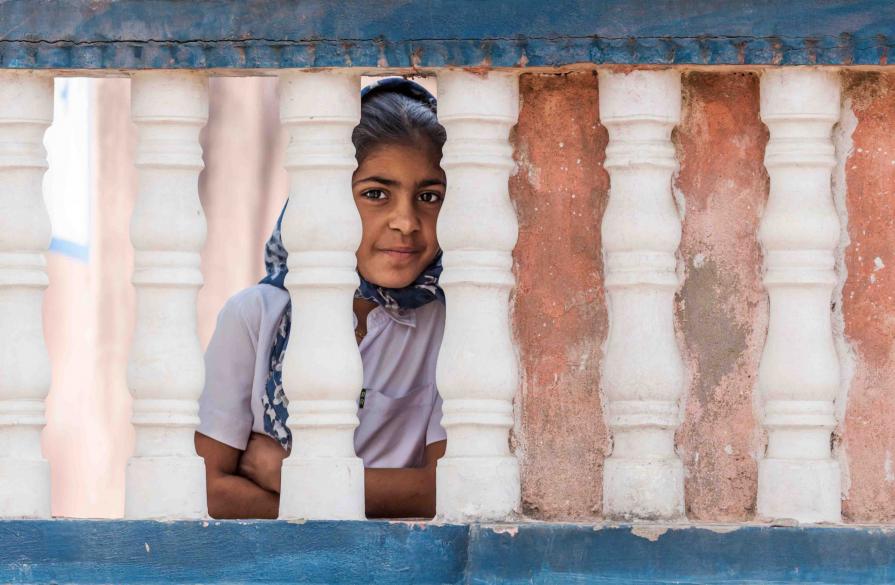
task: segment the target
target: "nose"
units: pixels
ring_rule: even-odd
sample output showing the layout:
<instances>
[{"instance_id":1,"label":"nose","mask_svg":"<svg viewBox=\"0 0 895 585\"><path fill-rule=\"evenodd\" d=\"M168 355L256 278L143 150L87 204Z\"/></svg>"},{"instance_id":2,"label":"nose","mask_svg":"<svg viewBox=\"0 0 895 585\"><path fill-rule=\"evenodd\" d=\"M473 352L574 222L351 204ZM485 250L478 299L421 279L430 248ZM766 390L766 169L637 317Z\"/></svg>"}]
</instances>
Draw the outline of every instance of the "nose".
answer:
<instances>
[{"instance_id":1,"label":"nose","mask_svg":"<svg viewBox=\"0 0 895 585\"><path fill-rule=\"evenodd\" d=\"M403 235L410 235L421 228L419 218L411 197L398 197L389 220L389 228L399 231Z\"/></svg>"}]
</instances>

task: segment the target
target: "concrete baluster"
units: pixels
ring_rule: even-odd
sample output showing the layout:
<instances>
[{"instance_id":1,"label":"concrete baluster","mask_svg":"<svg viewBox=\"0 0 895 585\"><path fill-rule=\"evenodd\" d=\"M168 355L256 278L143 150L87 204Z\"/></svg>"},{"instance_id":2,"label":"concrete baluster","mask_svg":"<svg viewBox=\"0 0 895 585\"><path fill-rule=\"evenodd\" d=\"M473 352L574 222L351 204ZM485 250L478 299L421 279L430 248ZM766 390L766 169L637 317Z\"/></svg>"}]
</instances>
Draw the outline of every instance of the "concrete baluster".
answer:
<instances>
[{"instance_id":1,"label":"concrete baluster","mask_svg":"<svg viewBox=\"0 0 895 585\"><path fill-rule=\"evenodd\" d=\"M436 229L443 252L444 271L440 281L447 298L446 327L437 365L437 385L444 402L442 423L448 435L446 455L437 466L437 517L451 521L504 519L518 509L520 498L520 478L517 458L509 451L508 433L514 422L513 399L519 383L517 359L512 342L509 323L509 294L514 284L511 255L517 239L518 224L508 191L508 178L513 167L512 148L507 138L518 117L518 76L512 73L490 72L485 76L459 71L443 71L438 74L439 118L448 135L441 164L446 173L448 188Z\"/></svg>"},{"instance_id":2,"label":"concrete baluster","mask_svg":"<svg viewBox=\"0 0 895 585\"><path fill-rule=\"evenodd\" d=\"M671 188L671 176L676 167L675 151L669 135L680 119L681 99L679 71L599 72L600 117L610 136L605 161L611 184L609 199L601 227L610 327L603 364L603 388L606 400L606 416L613 440L612 454L605 461L603 495L604 515L614 518L672 519L683 515L683 465L675 451L674 433L680 422L679 400L684 386L684 370L674 331L673 296L679 285L675 254L681 238L681 225Z\"/></svg>"},{"instance_id":3,"label":"concrete baluster","mask_svg":"<svg viewBox=\"0 0 895 585\"><path fill-rule=\"evenodd\" d=\"M45 423L44 400L50 387L50 367L43 337L42 304L44 291L48 283L44 257L51 235L49 218L42 198L42 180L48 164L42 139L53 118L53 77L27 72L5 71L0 74L0 517L48 517L50 513L50 470L41 453L41 432Z\"/></svg>"},{"instance_id":4,"label":"concrete baluster","mask_svg":"<svg viewBox=\"0 0 895 585\"><path fill-rule=\"evenodd\" d=\"M758 381L762 405L762 421L768 436L767 450L759 464L757 511L762 518L792 518L802 522L840 522L840 468L831 455L831 433L835 426L834 403L840 385L840 369L832 331L830 305L832 291L837 282L834 253L839 241L840 225L831 190L831 172L835 162L832 128L838 119L840 108L840 84L836 72L796 68L767 71L761 77L761 116L771 133L764 160L770 177L770 194L758 234L765 251L765 284L771 301L767 339L760 364Z\"/></svg>"},{"instance_id":5,"label":"concrete baluster","mask_svg":"<svg viewBox=\"0 0 895 585\"><path fill-rule=\"evenodd\" d=\"M337 72L314 73L290 72L280 75L280 117L289 135L285 165L290 177L290 200L282 225L283 241L289 253L286 283L292 299L291 335L283 365L283 386L290 403L288 424L293 438L293 448L283 467L279 517L313 519L364 519L364 472L362 460L355 455L353 437L357 422L357 402L363 383L363 367L353 332L352 308L353 294L358 285L355 254L361 238L361 223L352 195L351 177L357 165L351 135L360 118L359 76Z\"/></svg>"},{"instance_id":6,"label":"concrete baluster","mask_svg":"<svg viewBox=\"0 0 895 585\"><path fill-rule=\"evenodd\" d=\"M203 165L199 134L208 116L207 79L193 72L156 72L135 73L132 80L132 118L138 130L136 161L138 176L138 195L131 224L131 239L135 249L136 323L128 370L128 385L134 397L132 420L136 431L135 451L127 466L125 515L130 518L193 518L207 516L204 461L195 454L193 434L198 421L198 400L204 384L204 364L196 327L196 297L202 282L199 253L207 231L198 195L198 177Z\"/></svg>"}]
</instances>

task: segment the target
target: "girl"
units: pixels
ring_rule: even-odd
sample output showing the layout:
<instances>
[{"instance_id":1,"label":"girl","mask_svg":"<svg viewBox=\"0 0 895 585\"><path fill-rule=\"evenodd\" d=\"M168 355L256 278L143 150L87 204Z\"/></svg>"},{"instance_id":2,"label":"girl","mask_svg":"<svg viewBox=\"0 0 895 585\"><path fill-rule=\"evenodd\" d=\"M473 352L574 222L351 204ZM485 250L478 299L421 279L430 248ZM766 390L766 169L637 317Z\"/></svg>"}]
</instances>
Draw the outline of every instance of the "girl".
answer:
<instances>
[{"instance_id":1,"label":"girl","mask_svg":"<svg viewBox=\"0 0 895 585\"><path fill-rule=\"evenodd\" d=\"M399 78L386 78L362 90L361 120L352 135L358 166L352 177L352 191L364 229L356 256L360 285L354 296L355 332L364 367L364 389L358 399L359 424L354 436L356 454L364 460L367 517L433 517L435 512L435 463L445 452L446 434L441 425L441 401L434 384L435 364L444 328L444 296L437 283L441 268L441 253L436 236L436 220L446 191L445 174L439 165L446 133L436 119L436 99L419 84ZM206 382L200 401L200 422L195 437L197 453L205 459L209 515L215 518L277 518L281 466L290 449L292 437L285 425L288 403L280 382L280 366L290 332L290 297L283 285L286 272L286 253L280 238L281 215L266 250L267 277L259 284L235 294L223 307L206 353Z\"/></svg>"}]
</instances>

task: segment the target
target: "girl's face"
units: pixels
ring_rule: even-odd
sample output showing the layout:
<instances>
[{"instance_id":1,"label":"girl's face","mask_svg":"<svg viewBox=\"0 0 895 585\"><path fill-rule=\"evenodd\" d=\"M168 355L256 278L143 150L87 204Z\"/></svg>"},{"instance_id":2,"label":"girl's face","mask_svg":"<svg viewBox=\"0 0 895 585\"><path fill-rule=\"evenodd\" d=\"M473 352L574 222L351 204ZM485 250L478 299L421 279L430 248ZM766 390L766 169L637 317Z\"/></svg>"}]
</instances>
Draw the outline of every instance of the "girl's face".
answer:
<instances>
[{"instance_id":1,"label":"girl's face","mask_svg":"<svg viewBox=\"0 0 895 585\"><path fill-rule=\"evenodd\" d=\"M354 172L352 182L353 195L363 224L362 240L357 252L358 270L364 278L374 284L388 288L402 288L413 282L433 260L439 249L436 233L436 221L444 197L446 185L445 174L439 165L440 155L431 144L424 142L412 145L383 145L372 150Z\"/></svg>"}]
</instances>

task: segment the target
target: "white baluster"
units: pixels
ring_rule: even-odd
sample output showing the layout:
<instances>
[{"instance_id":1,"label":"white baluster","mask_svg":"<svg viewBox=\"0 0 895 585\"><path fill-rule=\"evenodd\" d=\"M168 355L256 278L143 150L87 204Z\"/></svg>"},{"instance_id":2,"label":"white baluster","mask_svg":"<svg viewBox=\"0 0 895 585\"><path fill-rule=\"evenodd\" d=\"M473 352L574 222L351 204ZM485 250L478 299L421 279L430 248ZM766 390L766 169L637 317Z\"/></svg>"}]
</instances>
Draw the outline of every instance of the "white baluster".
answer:
<instances>
[{"instance_id":1,"label":"white baluster","mask_svg":"<svg viewBox=\"0 0 895 585\"><path fill-rule=\"evenodd\" d=\"M675 70L622 73L599 71L600 118L610 135L604 164L611 177L610 199L601 225L610 326L603 365L603 386L606 396L607 422L613 436L613 449L604 466L603 506L606 517L627 518L675 518L683 515L683 469L674 447L674 432L680 422L679 400L684 384L683 366L675 336L673 317L673 295L679 284L675 254L681 238L681 226L671 189L671 176L676 166L675 151L669 135L679 120L681 107L680 76Z\"/></svg>"},{"instance_id":2,"label":"white baluster","mask_svg":"<svg viewBox=\"0 0 895 585\"><path fill-rule=\"evenodd\" d=\"M44 425L44 400L50 387L50 367L43 337L42 316L43 294L48 282L43 255L50 241L50 224L42 196L42 179L48 165L42 139L53 117L53 77L27 72L0 72L0 517L48 517L50 513L50 474L48 462L41 455L41 432Z\"/></svg>"},{"instance_id":3,"label":"white baluster","mask_svg":"<svg viewBox=\"0 0 895 585\"><path fill-rule=\"evenodd\" d=\"M198 398L203 388L204 366L197 331L196 295L202 283L199 253L206 234L204 217L198 196L198 176L203 166L199 132L208 119L207 78L191 72L160 72L137 72L132 79L132 116L138 131L136 162L138 174L138 195L131 224L131 239L135 249L136 323L128 370L128 385L134 397L133 417L136 433L135 452L127 466L126 513L127 518L200 517L207 516L204 461L195 454L193 435L198 421Z\"/></svg>"},{"instance_id":4,"label":"white baluster","mask_svg":"<svg viewBox=\"0 0 895 585\"><path fill-rule=\"evenodd\" d=\"M448 135L441 164L446 173L448 189L437 227L439 241L444 253L444 271L440 280L447 297L447 321L437 367L437 385L443 400L443 424L448 436L446 455L437 466L437 517L451 521L505 519L517 509L520 498L519 462L509 450L508 431L513 425L513 398L518 386L518 367L509 327L508 295L515 282L512 272L512 253L519 229L508 191L509 174L513 168L512 149L507 137L518 116L518 75L490 71L486 77L460 71L445 71L438 74L439 118Z\"/></svg>"},{"instance_id":5,"label":"white baluster","mask_svg":"<svg viewBox=\"0 0 895 585\"><path fill-rule=\"evenodd\" d=\"M363 367L353 332L352 311L353 294L358 285L355 254L363 232L352 194L351 177L357 165L351 135L360 118L360 77L338 72L313 73L291 72L280 75L281 120L289 135L285 164L290 178L290 199L282 225L283 241L289 251L286 285L293 301L291 335L284 360L283 386L290 403L288 425L293 436L293 448L283 467L280 518L361 519L365 516L363 463L354 452L353 434L358 422L356 401L363 385Z\"/></svg>"},{"instance_id":6,"label":"white baluster","mask_svg":"<svg viewBox=\"0 0 895 585\"><path fill-rule=\"evenodd\" d=\"M759 369L759 388L763 405L763 423L768 435L767 450L759 465L757 512L761 518L793 518L802 522L840 521L840 472L838 463L831 458L831 433L835 425L834 404L839 388L839 363L832 334L830 300L836 281L834 252L839 240L840 226L831 191L831 172L835 162L831 132L840 112L840 84L836 73L809 69L781 69L765 72L761 79L761 116L771 133L764 160L770 177L770 194L758 234L765 250L765 282L771 302L767 339Z\"/></svg>"}]
</instances>

